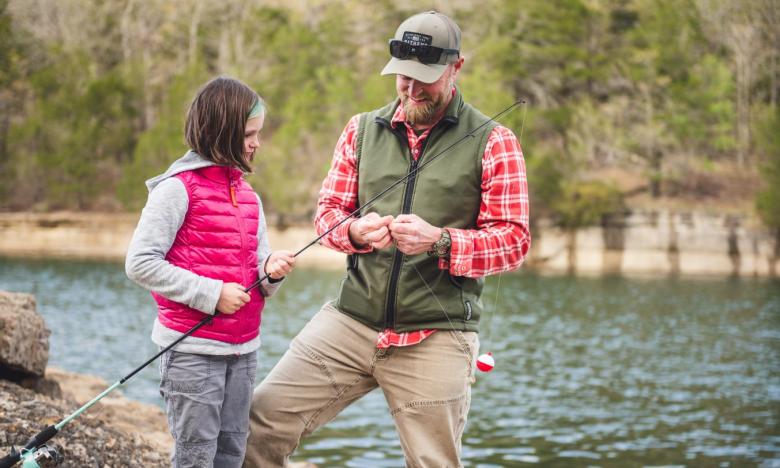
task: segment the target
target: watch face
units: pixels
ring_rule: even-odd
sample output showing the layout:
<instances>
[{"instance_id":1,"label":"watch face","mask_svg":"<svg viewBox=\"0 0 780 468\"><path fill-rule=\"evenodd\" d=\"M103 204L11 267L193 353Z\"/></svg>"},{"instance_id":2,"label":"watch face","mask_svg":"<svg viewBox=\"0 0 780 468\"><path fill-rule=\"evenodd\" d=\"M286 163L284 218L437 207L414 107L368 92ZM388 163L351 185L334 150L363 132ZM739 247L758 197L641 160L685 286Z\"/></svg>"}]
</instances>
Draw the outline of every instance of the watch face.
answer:
<instances>
[{"instance_id":1,"label":"watch face","mask_svg":"<svg viewBox=\"0 0 780 468\"><path fill-rule=\"evenodd\" d=\"M442 232L441 238L439 239L432 245L433 249L433 253L438 257L444 257L448 255L451 247L451 239L448 231L444 230Z\"/></svg>"},{"instance_id":2,"label":"watch face","mask_svg":"<svg viewBox=\"0 0 780 468\"><path fill-rule=\"evenodd\" d=\"M445 235L435 243L434 247L436 255L440 257L445 256L449 253L450 248L451 244L450 238Z\"/></svg>"}]
</instances>

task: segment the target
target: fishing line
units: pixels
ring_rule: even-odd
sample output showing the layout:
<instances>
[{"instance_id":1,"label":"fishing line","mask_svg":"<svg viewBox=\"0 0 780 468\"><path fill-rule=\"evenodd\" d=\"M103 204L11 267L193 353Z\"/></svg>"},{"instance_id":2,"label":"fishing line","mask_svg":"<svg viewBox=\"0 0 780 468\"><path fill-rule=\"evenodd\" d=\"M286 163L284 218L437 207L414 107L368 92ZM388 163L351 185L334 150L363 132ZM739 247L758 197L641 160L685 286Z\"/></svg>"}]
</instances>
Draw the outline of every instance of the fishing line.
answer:
<instances>
[{"instance_id":1,"label":"fishing line","mask_svg":"<svg viewBox=\"0 0 780 468\"><path fill-rule=\"evenodd\" d=\"M496 291L492 310L488 309L485 315L486 328L485 339L485 343L490 343L490 332L495 321L493 317L497 311L501 281L503 271L498 274ZM447 319L450 325L453 330L457 329L454 325L447 312L435 293L427 282L414 263L410 263L422 281L425 286L432 295ZM496 363L491 352L480 355L477 359L477 368L485 372L491 371ZM525 107L521 126L520 136L518 141L521 141L524 129L526 114L527 116L527 107ZM472 359L465 350L462 350L468 360ZM524 104L526 101L519 101Z\"/></svg>"},{"instance_id":2,"label":"fishing line","mask_svg":"<svg viewBox=\"0 0 780 468\"><path fill-rule=\"evenodd\" d=\"M58 423L48 426L30 439L22 450L18 451L12 448L11 453L0 459L0 468L10 468L21 460L34 462L34 457L39 448L44 447L46 442L55 436L63 427L117 388L122 385L155 360L214 319L220 313L216 310L213 315L208 314L189 330L128 374L114 383L94 398ZM485 122L476 127L454 142L422 163L386 188L371 198L367 202L350 213L343 219L297 251L292 257L296 257L328 235L348 220L370 207L376 202L453 148L469 138L473 138L477 131L506 114L525 101L520 100L515 102ZM271 276L266 273L243 291L247 293Z\"/></svg>"},{"instance_id":3,"label":"fishing line","mask_svg":"<svg viewBox=\"0 0 780 468\"><path fill-rule=\"evenodd\" d=\"M437 303L444 314L450 325L452 330L456 330L457 329L448 315L446 310L439 300L436 294L431 288L427 282L414 263L411 263L412 266L417 273L420 278L425 286L432 295ZM468 360L471 361L472 357L468 353L462 346L461 350Z\"/></svg>"},{"instance_id":4,"label":"fishing line","mask_svg":"<svg viewBox=\"0 0 780 468\"><path fill-rule=\"evenodd\" d=\"M486 323L485 342L489 344L492 334L492 330L495 322L494 317L498 310L499 294L503 272L503 271L497 275L497 283L495 296L493 306L486 314L485 321ZM527 113L528 106L524 106L520 133L518 139L521 149L522 154L523 136Z\"/></svg>"},{"instance_id":5,"label":"fishing line","mask_svg":"<svg viewBox=\"0 0 780 468\"><path fill-rule=\"evenodd\" d=\"M486 325L485 342L489 342L492 334L492 328L495 322L494 317L498 309L499 295L500 288L501 282L501 278L503 271L497 275L497 283L495 295L492 309L490 311L486 316Z\"/></svg>"},{"instance_id":6,"label":"fishing line","mask_svg":"<svg viewBox=\"0 0 780 468\"><path fill-rule=\"evenodd\" d=\"M334 225L296 252L292 257L296 257L328 235L337 228L356 215L360 214L364 210L370 207L376 202L426 167L438 159L439 157L458 145L468 138L473 138L475 133L482 128L492 122L514 109L518 105L525 104L525 100L518 100L497 114L473 129L465 135L429 158L410 171L403 177L399 179L371 198L363 205L357 208L340 221ZM256 281L245 290L247 292L257 286L270 275L266 275Z\"/></svg>"}]
</instances>

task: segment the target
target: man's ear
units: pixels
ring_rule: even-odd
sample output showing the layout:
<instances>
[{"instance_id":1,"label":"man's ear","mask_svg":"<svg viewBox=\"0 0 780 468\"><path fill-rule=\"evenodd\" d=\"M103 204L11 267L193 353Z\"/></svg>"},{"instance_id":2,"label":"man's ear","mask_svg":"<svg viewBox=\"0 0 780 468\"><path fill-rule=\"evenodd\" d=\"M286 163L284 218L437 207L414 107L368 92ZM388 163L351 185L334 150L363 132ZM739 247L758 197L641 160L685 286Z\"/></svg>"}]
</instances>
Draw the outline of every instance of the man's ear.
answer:
<instances>
[{"instance_id":1,"label":"man's ear","mask_svg":"<svg viewBox=\"0 0 780 468\"><path fill-rule=\"evenodd\" d=\"M465 57L460 56L456 62L453 62L453 67L457 74L458 71L459 72L465 61Z\"/></svg>"},{"instance_id":2,"label":"man's ear","mask_svg":"<svg viewBox=\"0 0 780 468\"><path fill-rule=\"evenodd\" d=\"M464 62L464 58L463 57L459 57L457 61L452 63L452 73L451 80L454 82Z\"/></svg>"}]
</instances>

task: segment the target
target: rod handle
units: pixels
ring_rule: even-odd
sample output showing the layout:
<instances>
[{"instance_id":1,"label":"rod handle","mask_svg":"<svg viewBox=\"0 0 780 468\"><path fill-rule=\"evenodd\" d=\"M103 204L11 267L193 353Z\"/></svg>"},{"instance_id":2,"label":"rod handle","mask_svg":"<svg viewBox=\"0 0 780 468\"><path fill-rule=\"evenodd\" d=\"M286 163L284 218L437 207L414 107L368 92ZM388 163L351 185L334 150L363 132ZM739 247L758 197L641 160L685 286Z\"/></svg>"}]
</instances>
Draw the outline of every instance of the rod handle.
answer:
<instances>
[{"instance_id":1,"label":"rod handle","mask_svg":"<svg viewBox=\"0 0 780 468\"><path fill-rule=\"evenodd\" d=\"M0 460L0 468L11 468L19 461L21 457L21 453L14 448L12 448L10 453L1 459Z\"/></svg>"},{"instance_id":2,"label":"rod handle","mask_svg":"<svg viewBox=\"0 0 780 468\"><path fill-rule=\"evenodd\" d=\"M48 426L30 439L25 446L24 450L33 450L44 444L52 438L58 433L58 429L53 425ZM0 468L9 468L14 466L21 458L21 453L12 448L11 453L0 460Z\"/></svg>"}]
</instances>

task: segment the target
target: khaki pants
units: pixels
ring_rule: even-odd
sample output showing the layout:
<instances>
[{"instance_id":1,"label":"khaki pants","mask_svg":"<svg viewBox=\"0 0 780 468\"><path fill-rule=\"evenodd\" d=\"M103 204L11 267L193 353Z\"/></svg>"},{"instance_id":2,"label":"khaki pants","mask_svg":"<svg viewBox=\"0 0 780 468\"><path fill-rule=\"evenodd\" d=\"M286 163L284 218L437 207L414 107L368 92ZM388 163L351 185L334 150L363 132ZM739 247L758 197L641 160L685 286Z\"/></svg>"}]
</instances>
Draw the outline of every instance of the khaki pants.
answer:
<instances>
[{"instance_id":1,"label":"khaki pants","mask_svg":"<svg viewBox=\"0 0 780 468\"><path fill-rule=\"evenodd\" d=\"M254 392L250 417L250 433L244 467L284 467L301 439L334 418L342 409L377 387L382 387L401 440L408 467L460 467L461 438L465 425L470 402L470 387L474 380L474 364L479 344L476 332L438 331L417 345L380 350L375 347L378 332L337 311L331 304L326 304L291 342L290 348Z\"/></svg>"}]
</instances>

